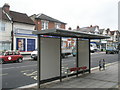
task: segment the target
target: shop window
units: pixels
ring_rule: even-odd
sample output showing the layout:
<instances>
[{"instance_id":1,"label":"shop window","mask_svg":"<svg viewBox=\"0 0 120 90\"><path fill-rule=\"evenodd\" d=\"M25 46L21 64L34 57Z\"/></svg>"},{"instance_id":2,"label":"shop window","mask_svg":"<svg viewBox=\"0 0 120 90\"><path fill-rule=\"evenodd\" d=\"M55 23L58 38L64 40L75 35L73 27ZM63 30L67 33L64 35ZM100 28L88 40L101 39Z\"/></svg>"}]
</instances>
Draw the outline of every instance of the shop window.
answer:
<instances>
[{"instance_id":1,"label":"shop window","mask_svg":"<svg viewBox=\"0 0 120 90\"><path fill-rule=\"evenodd\" d=\"M16 41L16 49L20 51L25 51L25 39L23 38L17 38Z\"/></svg>"},{"instance_id":2,"label":"shop window","mask_svg":"<svg viewBox=\"0 0 120 90\"><path fill-rule=\"evenodd\" d=\"M35 39L27 39L27 51L34 51L35 49Z\"/></svg>"}]
</instances>

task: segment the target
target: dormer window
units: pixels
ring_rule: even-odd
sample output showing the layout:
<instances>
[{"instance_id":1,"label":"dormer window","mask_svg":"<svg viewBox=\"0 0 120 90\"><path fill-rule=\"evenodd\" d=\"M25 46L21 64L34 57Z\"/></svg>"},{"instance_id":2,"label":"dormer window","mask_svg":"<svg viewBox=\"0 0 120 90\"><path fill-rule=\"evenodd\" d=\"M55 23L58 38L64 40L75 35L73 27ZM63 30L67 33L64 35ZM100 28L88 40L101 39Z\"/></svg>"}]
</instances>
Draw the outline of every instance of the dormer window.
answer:
<instances>
[{"instance_id":1,"label":"dormer window","mask_svg":"<svg viewBox=\"0 0 120 90\"><path fill-rule=\"evenodd\" d=\"M42 21L41 28L42 26L41 30L48 29L48 25L49 21L42 20L41 23Z\"/></svg>"},{"instance_id":2,"label":"dormer window","mask_svg":"<svg viewBox=\"0 0 120 90\"><path fill-rule=\"evenodd\" d=\"M99 32L98 28L95 28L95 29L94 33L97 34L99 34Z\"/></svg>"},{"instance_id":3,"label":"dormer window","mask_svg":"<svg viewBox=\"0 0 120 90\"><path fill-rule=\"evenodd\" d=\"M61 26L61 24L59 23L55 23L55 28L60 28Z\"/></svg>"}]
</instances>

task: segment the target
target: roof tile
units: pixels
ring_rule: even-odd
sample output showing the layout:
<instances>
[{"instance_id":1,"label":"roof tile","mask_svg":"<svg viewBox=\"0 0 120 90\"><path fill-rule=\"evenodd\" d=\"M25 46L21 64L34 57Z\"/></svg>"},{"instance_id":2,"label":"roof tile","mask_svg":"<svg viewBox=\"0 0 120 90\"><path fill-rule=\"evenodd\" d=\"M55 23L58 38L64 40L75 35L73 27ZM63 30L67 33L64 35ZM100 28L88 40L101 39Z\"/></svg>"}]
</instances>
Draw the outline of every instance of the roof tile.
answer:
<instances>
[{"instance_id":1,"label":"roof tile","mask_svg":"<svg viewBox=\"0 0 120 90\"><path fill-rule=\"evenodd\" d=\"M13 21L16 22L23 23L30 24L34 25L34 22L26 15L28 14L16 12L14 11L10 11L10 15Z\"/></svg>"},{"instance_id":2,"label":"roof tile","mask_svg":"<svg viewBox=\"0 0 120 90\"><path fill-rule=\"evenodd\" d=\"M38 14L36 17L36 19L46 20L55 22L60 23L67 24L65 23L51 17L44 14Z\"/></svg>"}]
</instances>

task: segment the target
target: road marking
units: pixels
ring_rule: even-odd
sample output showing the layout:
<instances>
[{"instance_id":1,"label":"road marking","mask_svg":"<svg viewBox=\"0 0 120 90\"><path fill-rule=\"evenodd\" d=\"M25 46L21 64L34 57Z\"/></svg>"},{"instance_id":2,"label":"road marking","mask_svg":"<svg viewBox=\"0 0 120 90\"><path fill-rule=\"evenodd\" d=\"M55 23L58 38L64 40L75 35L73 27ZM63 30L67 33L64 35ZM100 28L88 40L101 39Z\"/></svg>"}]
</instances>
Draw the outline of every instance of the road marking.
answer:
<instances>
[{"instance_id":1,"label":"road marking","mask_svg":"<svg viewBox=\"0 0 120 90\"><path fill-rule=\"evenodd\" d=\"M17 67L13 67L5 68L1 68L4 70L5 69L9 69L20 68L33 66L37 66L37 64L33 65L29 65Z\"/></svg>"},{"instance_id":2,"label":"road marking","mask_svg":"<svg viewBox=\"0 0 120 90\"><path fill-rule=\"evenodd\" d=\"M38 85L36 84L38 83L33 83L35 84L25 85L27 86L18 87L18 89L21 88L32 88ZM118 62L113 62L115 63L109 63L105 65L108 66L116 63ZM33 78L37 80L37 76L30 76ZM93 68L92 69L92 70L97 69L100 67L95 67ZM116 86L119 87L120 87L120 85ZM64 73L67 74L67 72Z\"/></svg>"},{"instance_id":3,"label":"road marking","mask_svg":"<svg viewBox=\"0 0 120 90\"><path fill-rule=\"evenodd\" d=\"M70 60L68 61L61 61L64 62L71 62L71 61L75 62L75 60Z\"/></svg>"},{"instance_id":4,"label":"road marking","mask_svg":"<svg viewBox=\"0 0 120 90\"><path fill-rule=\"evenodd\" d=\"M37 75L37 71L35 71L29 74L25 73L23 74L27 76Z\"/></svg>"},{"instance_id":5,"label":"road marking","mask_svg":"<svg viewBox=\"0 0 120 90\"><path fill-rule=\"evenodd\" d=\"M24 71L20 71L23 72L34 71L32 70L22 70Z\"/></svg>"},{"instance_id":6,"label":"road marking","mask_svg":"<svg viewBox=\"0 0 120 90\"><path fill-rule=\"evenodd\" d=\"M25 85L27 86L18 87L18 89L23 88L23 89L26 88L31 88L38 85L36 84L38 83L33 83L35 84Z\"/></svg>"},{"instance_id":7,"label":"road marking","mask_svg":"<svg viewBox=\"0 0 120 90\"><path fill-rule=\"evenodd\" d=\"M3 74L0 74L0 76L4 76L9 74L7 73Z\"/></svg>"}]
</instances>

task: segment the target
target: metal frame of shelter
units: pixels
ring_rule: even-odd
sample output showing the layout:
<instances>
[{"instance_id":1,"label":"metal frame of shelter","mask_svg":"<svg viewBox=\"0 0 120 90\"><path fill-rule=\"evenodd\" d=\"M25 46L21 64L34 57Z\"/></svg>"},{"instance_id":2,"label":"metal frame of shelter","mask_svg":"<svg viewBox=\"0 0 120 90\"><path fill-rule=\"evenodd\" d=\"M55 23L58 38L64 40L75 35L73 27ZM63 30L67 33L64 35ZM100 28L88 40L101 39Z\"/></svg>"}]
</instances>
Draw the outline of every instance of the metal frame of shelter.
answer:
<instances>
[{"instance_id":1,"label":"metal frame of shelter","mask_svg":"<svg viewBox=\"0 0 120 90\"><path fill-rule=\"evenodd\" d=\"M88 39L89 45L88 44L89 48L89 69L85 71L90 73L91 71L91 61L90 57L91 59L90 50L90 39L101 39L110 38L107 36L92 34L88 34L83 32L77 31L68 30L60 29L46 29L48 30L37 31L33 31L33 34L36 34L38 37L38 42L37 40L38 46L38 55L37 62L38 66L37 70L38 72L37 74L38 88L40 88L40 84L51 81L55 80L60 79L60 82L63 80L61 79L65 77L63 76L62 75L62 61L61 52L62 52L61 48L62 42L61 44L62 40L62 37L65 37L76 38L76 53L77 51L76 60L76 67L78 67L78 44L79 38ZM60 38L60 59L59 57L60 61L60 70L58 71L60 71L59 75L60 73L59 77L51 78L46 79L48 80L41 80L41 55L40 53L42 52L41 47L41 42L40 44L41 40L41 37L43 37L43 35L53 36L55 38L56 36ZM78 72L78 69L77 72L73 74L74 75L78 76L78 74L82 72ZM46 37L49 38L51 37ZM72 76L72 75L68 75L71 76Z\"/></svg>"}]
</instances>

